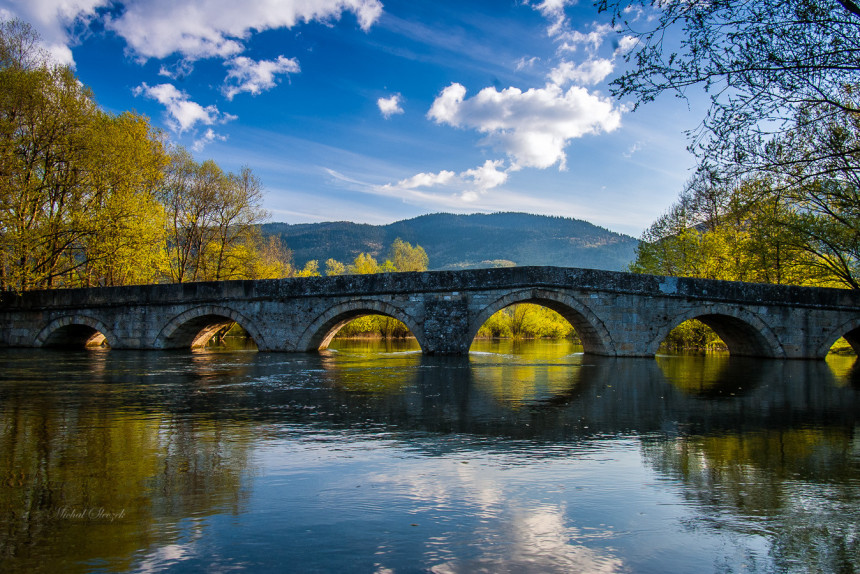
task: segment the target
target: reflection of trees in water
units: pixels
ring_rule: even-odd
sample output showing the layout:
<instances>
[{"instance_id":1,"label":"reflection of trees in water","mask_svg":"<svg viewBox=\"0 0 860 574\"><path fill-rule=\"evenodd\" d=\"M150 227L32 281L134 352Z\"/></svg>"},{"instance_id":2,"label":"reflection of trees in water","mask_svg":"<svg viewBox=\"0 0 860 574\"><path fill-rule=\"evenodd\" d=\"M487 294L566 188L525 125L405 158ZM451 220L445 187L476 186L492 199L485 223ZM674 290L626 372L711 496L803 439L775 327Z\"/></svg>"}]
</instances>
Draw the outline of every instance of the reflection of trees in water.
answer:
<instances>
[{"instance_id":1,"label":"reflection of trees in water","mask_svg":"<svg viewBox=\"0 0 860 574\"><path fill-rule=\"evenodd\" d=\"M645 457L654 468L684 484L689 497L722 526L757 533L747 518L764 517L789 532L772 537L775 561L800 556L804 536L827 557L857 549L850 527L857 518L857 440L852 433L860 416L860 387L841 383L840 375L824 362L734 360L714 365L667 365L659 361L548 354L512 360L492 355L465 357L426 357L413 351L393 349L382 355L363 351L292 355L261 353L89 353L49 355L21 352L31 362L17 366L2 357L20 380L0 385L0 469L11 469L0 488L4 531L0 533L1 558L15 553L27 565L45 564L44 570L70 570L73 562L113 551L116 569L128 569L135 551L172 544L177 536L159 529L163 523L240 508L249 449L271 433L301 438L316 430L350 433L350 440L378 440L380 431L428 457L481 450L508 451L512 460L575 456L578 445L599 444L607 436L656 436L655 441L642 440ZM57 521L51 514L64 505L126 510L124 523ZM49 381L42 366L47 355L59 359ZM832 545L823 540L822 525L834 535Z\"/></svg>"},{"instance_id":2,"label":"reflection of trees in water","mask_svg":"<svg viewBox=\"0 0 860 574\"><path fill-rule=\"evenodd\" d=\"M780 366L782 362L742 357L733 357L725 353L715 353L713 354L685 355L658 355L655 359L667 381L683 393L701 397L726 398L744 394L759 384L767 376L768 372Z\"/></svg>"},{"instance_id":3,"label":"reflection of trees in water","mask_svg":"<svg viewBox=\"0 0 860 574\"><path fill-rule=\"evenodd\" d=\"M143 375L118 374L118 365L102 357L93 357L92 369L76 379L64 378L76 369L62 364L57 380L40 383L25 380L17 384L3 384L0 405L0 456L2 460L0 562L13 557L20 571L68 572L87 571L97 558L108 570L129 570L137 553L148 548L167 544L180 535L175 528L163 527L190 516L200 517L226 511L238 512L243 501L242 478L247 469L250 440L243 430L216 420L200 420L182 413L126 404L127 396L135 396ZM43 385L66 386L62 393L44 391Z\"/></svg>"},{"instance_id":4,"label":"reflection of trees in water","mask_svg":"<svg viewBox=\"0 0 860 574\"><path fill-rule=\"evenodd\" d=\"M820 428L803 427L729 432L711 435L682 436L670 441L644 441L642 447L645 460L660 473L678 480L684 487L684 496L700 509L698 516L687 523L689 528L718 529L743 535L758 535L767 540L769 557L780 571L831 572L852 571L860 554L860 474L855 463L860 444L854 425L840 427Z\"/></svg>"}]
</instances>

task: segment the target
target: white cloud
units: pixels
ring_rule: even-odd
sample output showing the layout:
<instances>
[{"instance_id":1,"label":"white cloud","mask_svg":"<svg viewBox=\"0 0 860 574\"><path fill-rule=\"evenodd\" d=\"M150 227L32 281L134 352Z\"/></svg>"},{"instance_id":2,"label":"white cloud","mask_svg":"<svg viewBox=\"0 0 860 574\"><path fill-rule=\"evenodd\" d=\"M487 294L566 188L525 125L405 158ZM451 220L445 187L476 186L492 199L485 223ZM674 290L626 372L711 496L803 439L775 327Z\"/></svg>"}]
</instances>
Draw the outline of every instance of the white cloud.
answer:
<instances>
[{"instance_id":1,"label":"white cloud","mask_svg":"<svg viewBox=\"0 0 860 574\"><path fill-rule=\"evenodd\" d=\"M300 23L337 21L346 11L354 14L361 28L367 31L380 17L383 7L381 0L304 0L286 1L264 0L185 0L181 1L171 0L0 0L0 11L28 22L42 35L45 47L60 63L73 64L71 47L76 42L71 30L84 26L97 15L97 8L119 5L124 9L105 17L105 26L124 38L132 52L144 60L151 58L161 59L177 53L189 61L211 57L228 58L244 51L244 42L251 33L280 28L291 28Z\"/></svg>"},{"instance_id":2,"label":"white cloud","mask_svg":"<svg viewBox=\"0 0 860 574\"><path fill-rule=\"evenodd\" d=\"M447 185L455 179L456 172L444 170L436 174L430 173L420 173L407 179L401 180L395 185L389 184L383 187L397 188L407 190L419 188L425 188L443 185Z\"/></svg>"},{"instance_id":3,"label":"white cloud","mask_svg":"<svg viewBox=\"0 0 860 574\"><path fill-rule=\"evenodd\" d=\"M382 3L378 0L308 0L298 1L246 0L242 2L231 0L138 0L126 2L125 11L107 21L107 27L123 37L134 52L143 59L154 58L160 59L176 53L190 60L212 57L228 58L244 51L243 42L251 33L280 28L291 28L300 23L313 21L324 22L338 19L346 12L354 13L362 29L368 30L382 14Z\"/></svg>"},{"instance_id":4,"label":"white cloud","mask_svg":"<svg viewBox=\"0 0 860 574\"><path fill-rule=\"evenodd\" d=\"M567 24L567 19L564 10L566 6L575 4L577 0L542 0L541 2L531 5L537 10L546 18L551 22L547 33L551 36L557 36Z\"/></svg>"},{"instance_id":5,"label":"white cloud","mask_svg":"<svg viewBox=\"0 0 860 574\"><path fill-rule=\"evenodd\" d=\"M625 35L619 40L617 48L615 54L616 56L625 54L633 49L638 42L638 41L634 36Z\"/></svg>"},{"instance_id":6,"label":"white cloud","mask_svg":"<svg viewBox=\"0 0 860 574\"><path fill-rule=\"evenodd\" d=\"M83 26L96 15L96 9L108 5L111 0L27 0L20 2L13 0L2 0L2 12L4 19L18 18L32 25L41 36L43 46L56 62L67 65L75 65L70 47L76 42L71 32L75 27Z\"/></svg>"},{"instance_id":7,"label":"white cloud","mask_svg":"<svg viewBox=\"0 0 860 574\"><path fill-rule=\"evenodd\" d=\"M205 146L214 141L226 141L227 137L216 133L209 127L202 136L194 141L192 147L192 151L199 152L203 150Z\"/></svg>"},{"instance_id":8,"label":"white cloud","mask_svg":"<svg viewBox=\"0 0 860 574\"><path fill-rule=\"evenodd\" d=\"M403 192L426 191L436 188L443 188L462 202L470 203L476 201L489 190L504 184L508 178L508 170L503 170L505 162L501 160L487 160L484 164L476 168L466 170L458 174L452 171L444 170L437 173L420 173L396 183L380 186L381 190L385 192L399 191ZM424 192L420 196L426 199L432 196Z\"/></svg>"},{"instance_id":9,"label":"white cloud","mask_svg":"<svg viewBox=\"0 0 860 574\"><path fill-rule=\"evenodd\" d=\"M609 24L595 24L590 32L584 33L577 30L569 30L559 33L559 37L563 44L559 48L559 52L572 52L577 51L580 47L584 47L589 53L593 53L598 50L608 36L617 32L616 28Z\"/></svg>"},{"instance_id":10,"label":"white cloud","mask_svg":"<svg viewBox=\"0 0 860 574\"><path fill-rule=\"evenodd\" d=\"M622 110L613 107L611 100L590 93L582 87L574 86L565 91L560 86L551 84L543 88L524 91L512 87L499 91L492 87L486 88L470 99L465 99L466 89L462 85L455 83L444 89L432 104L427 116L440 124L471 128L487 135L483 143L502 149L512 159L514 168L531 167L546 168L557 163L563 170L566 159L564 149L570 140L603 131L610 132L619 127Z\"/></svg>"},{"instance_id":11,"label":"white cloud","mask_svg":"<svg viewBox=\"0 0 860 574\"><path fill-rule=\"evenodd\" d=\"M540 58L535 56L530 58L522 57L516 61L515 70L519 71L532 68L536 63L540 61Z\"/></svg>"},{"instance_id":12,"label":"white cloud","mask_svg":"<svg viewBox=\"0 0 860 574\"><path fill-rule=\"evenodd\" d=\"M378 98L377 103L378 107L383 116L387 119L396 114L403 114L404 112L402 105L402 95L398 93L386 98Z\"/></svg>"},{"instance_id":13,"label":"white cloud","mask_svg":"<svg viewBox=\"0 0 860 574\"><path fill-rule=\"evenodd\" d=\"M549 78L552 83L562 87L569 82L579 85L593 85L601 82L614 71L614 61L602 58L594 58L577 65L567 61L563 61L549 73Z\"/></svg>"},{"instance_id":14,"label":"white cloud","mask_svg":"<svg viewBox=\"0 0 860 574\"><path fill-rule=\"evenodd\" d=\"M168 125L175 131L181 133L192 128L197 124L211 125L223 123L236 119L236 116L220 112L214 105L204 107L197 103L190 100L187 94L171 84L160 84L153 86L143 83L132 91L136 96L141 95L157 101L165 106L168 117Z\"/></svg>"},{"instance_id":15,"label":"white cloud","mask_svg":"<svg viewBox=\"0 0 860 574\"><path fill-rule=\"evenodd\" d=\"M298 61L294 58L289 59L281 55L275 60L265 60L255 61L246 57L235 57L224 63L229 69L223 89L224 95L230 100L239 93L246 92L256 95L272 88L276 85L276 76L279 74L298 73L300 69Z\"/></svg>"},{"instance_id":16,"label":"white cloud","mask_svg":"<svg viewBox=\"0 0 860 574\"><path fill-rule=\"evenodd\" d=\"M638 141L631 145L627 152L621 154L626 158L630 158L636 153L642 149L642 142Z\"/></svg>"},{"instance_id":17,"label":"white cloud","mask_svg":"<svg viewBox=\"0 0 860 574\"><path fill-rule=\"evenodd\" d=\"M157 75L169 78L173 80L180 79L188 76L194 69L193 63L187 60L181 59L171 65L161 65Z\"/></svg>"},{"instance_id":18,"label":"white cloud","mask_svg":"<svg viewBox=\"0 0 860 574\"><path fill-rule=\"evenodd\" d=\"M504 166L503 160L487 160L482 166L462 172L460 177L466 180L471 180L476 189L481 192L485 192L490 189L503 185L508 180L508 173L499 169Z\"/></svg>"}]
</instances>

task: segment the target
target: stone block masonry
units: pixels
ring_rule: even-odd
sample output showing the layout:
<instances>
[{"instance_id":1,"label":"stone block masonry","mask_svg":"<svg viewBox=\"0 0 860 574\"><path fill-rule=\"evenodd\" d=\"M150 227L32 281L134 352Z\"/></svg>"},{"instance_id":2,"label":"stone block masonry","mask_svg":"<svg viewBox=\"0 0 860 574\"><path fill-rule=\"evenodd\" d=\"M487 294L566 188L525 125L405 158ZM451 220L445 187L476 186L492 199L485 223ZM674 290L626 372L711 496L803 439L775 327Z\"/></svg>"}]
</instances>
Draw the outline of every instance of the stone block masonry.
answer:
<instances>
[{"instance_id":1,"label":"stone block masonry","mask_svg":"<svg viewBox=\"0 0 860 574\"><path fill-rule=\"evenodd\" d=\"M549 267L519 267L498 269L213 282L3 293L0 297L0 347L82 346L103 337L113 349L152 349L189 348L201 345L218 329L235 321L249 332L261 351L307 352L325 348L339 328L353 318L373 313L394 317L407 325L426 354L466 354L476 332L493 313L511 304L527 302L544 305L562 314L576 329L587 353L614 356L653 356L668 333L681 322L696 318L710 326L726 342L732 354L776 358L822 359L834 341L843 335L852 345L860 345L860 291L812 288L643 275L585 269Z\"/></svg>"}]
</instances>

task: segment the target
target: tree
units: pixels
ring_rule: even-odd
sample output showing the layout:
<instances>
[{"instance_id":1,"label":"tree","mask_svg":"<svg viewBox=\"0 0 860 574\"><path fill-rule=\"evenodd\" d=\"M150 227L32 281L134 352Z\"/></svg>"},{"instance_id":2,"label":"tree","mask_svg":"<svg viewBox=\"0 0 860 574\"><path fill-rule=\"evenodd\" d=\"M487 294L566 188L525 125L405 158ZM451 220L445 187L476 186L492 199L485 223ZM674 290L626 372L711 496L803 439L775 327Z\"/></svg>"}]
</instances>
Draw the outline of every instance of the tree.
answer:
<instances>
[{"instance_id":1,"label":"tree","mask_svg":"<svg viewBox=\"0 0 860 574\"><path fill-rule=\"evenodd\" d=\"M321 276L319 269L319 265L317 260L309 260L301 270L295 272L292 276L299 277L316 277Z\"/></svg>"},{"instance_id":2,"label":"tree","mask_svg":"<svg viewBox=\"0 0 860 574\"><path fill-rule=\"evenodd\" d=\"M260 182L246 166L238 175L226 173L211 159L198 164L184 148L177 148L171 151L171 160L160 195L168 216L168 249L170 257L170 279L176 282L241 278L251 263L249 259L254 256L253 246L258 243L256 225L266 218L267 214L261 207L263 194Z\"/></svg>"},{"instance_id":3,"label":"tree","mask_svg":"<svg viewBox=\"0 0 860 574\"><path fill-rule=\"evenodd\" d=\"M358 256L357 255L352 265L348 266L347 274L372 274L380 272L380 267L376 259L367 253L362 252Z\"/></svg>"},{"instance_id":4,"label":"tree","mask_svg":"<svg viewBox=\"0 0 860 574\"><path fill-rule=\"evenodd\" d=\"M278 236L269 236L265 241L258 237L253 250L255 256L250 259L249 264L243 276L249 279L277 279L291 276L294 272L292 262L292 252Z\"/></svg>"},{"instance_id":5,"label":"tree","mask_svg":"<svg viewBox=\"0 0 860 574\"><path fill-rule=\"evenodd\" d=\"M411 247L413 246L397 237L390 248L390 259L397 271L403 272L416 271L426 271L429 264L429 259L424 249L420 246Z\"/></svg>"},{"instance_id":6,"label":"tree","mask_svg":"<svg viewBox=\"0 0 860 574\"><path fill-rule=\"evenodd\" d=\"M345 274L347 269L344 264L332 258L328 258L325 263L325 276L334 276L341 275Z\"/></svg>"},{"instance_id":7,"label":"tree","mask_svg":"<svg viewBox=\"0 0 860 574\"><path fill-rule=\"evenodd\" d=\"M690 181L676 203L645 232L637 249L637 257L629 269L634 272L754 282L798 284L830 284L834 276L822 273L816 264L817 259L806 247L806 240L795 221L798 216L797 205L785 194L773 188L768 181L750 178L735 180L711 172L699 174Z\"/></svg>"},{"instance_id":8,"label":"tree","mask_svg":"<svg viewBox=\"0 0 860 574\"><path fill-rule=\"evenodd\" d=\"M98 108L92 94L67 67L51 65L36 47L38 38L29 26L18 21L0 22L0 205L0 281L3 289L26 289L148 281L152 274L131 272L129 264L150 266L153 241L159 244L158 209L154 208L152 192L159 178L164 156L161 139L145 118L133 114L109 115ZM134 252L140 252L139 261L134 263Z\"/></svg>"},{"instance_id":9,"label":"tree","mask_svg":"<svg viewBox=\"0 0 860 574\"><path fill-rule=\"evenodd\" d=\"M612 15L612 21L633 48L625 57L632 66L612 83L615 97L635 96L637 104L647 102L668 91L684 98L691 87L700 86L711 94L711 106L693 144L709 162L749 172L769 166L765 148L774 135L785 132L802 113L810 123L826 122L835 115L856 115L860 110L852 96L858 87L857 73L860 69L860 8L853 0L722 0L714 2L598 0L598 7ZM811 167L828 158L826 151L802 158Z\"/></svg>"}]
</instances>

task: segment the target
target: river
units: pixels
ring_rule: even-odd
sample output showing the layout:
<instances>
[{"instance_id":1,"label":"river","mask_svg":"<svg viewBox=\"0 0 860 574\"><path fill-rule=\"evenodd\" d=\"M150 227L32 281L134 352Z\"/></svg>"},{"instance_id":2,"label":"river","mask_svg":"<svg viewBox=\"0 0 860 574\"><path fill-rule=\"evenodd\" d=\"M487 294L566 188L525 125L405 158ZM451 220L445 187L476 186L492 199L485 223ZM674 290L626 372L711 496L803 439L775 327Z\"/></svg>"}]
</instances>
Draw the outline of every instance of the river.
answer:
<instances>
[{"instance_id":1,"label":"river","mask_svg":"<svg viewBox=\"0 0 860 574\"><path fill-rule=\"evenodd\" d=\"M857 572L860 566L860 374L853 357L832 357L823 362L750 360L721 355L618 359L587 356L567 341L476 342L469 357L424 357L412 343L340 342L320 354L284 354L210 350L199 352L0 350L0 570L4 572L593 572Z\"/></svg>"}]
</instances>

